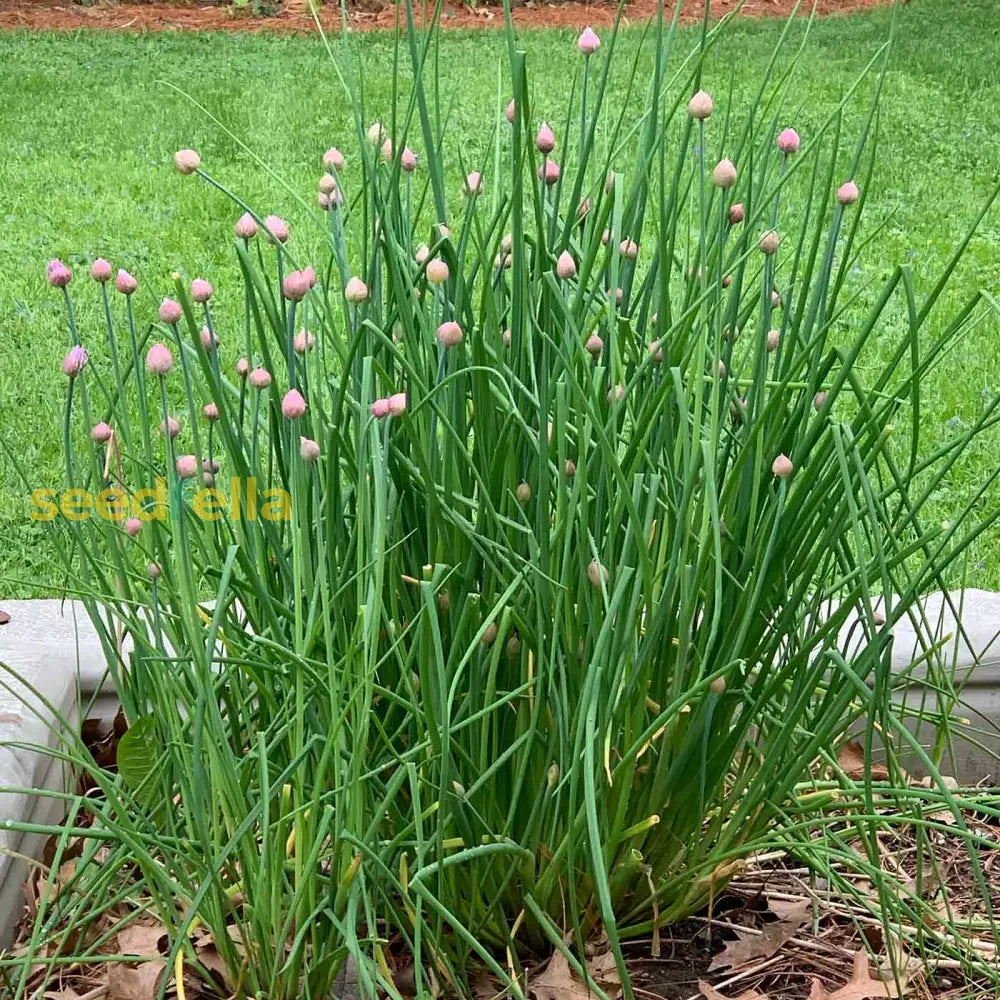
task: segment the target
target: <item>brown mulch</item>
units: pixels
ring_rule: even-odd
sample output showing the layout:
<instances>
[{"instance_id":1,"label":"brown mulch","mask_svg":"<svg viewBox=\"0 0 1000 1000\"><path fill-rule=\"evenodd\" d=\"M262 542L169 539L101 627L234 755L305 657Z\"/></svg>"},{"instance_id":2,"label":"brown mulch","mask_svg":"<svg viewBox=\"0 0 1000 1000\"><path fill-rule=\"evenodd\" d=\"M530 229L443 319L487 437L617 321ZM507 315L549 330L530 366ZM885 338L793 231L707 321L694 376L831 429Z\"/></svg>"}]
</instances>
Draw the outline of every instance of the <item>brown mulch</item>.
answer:
<instances>
[{"instance_id":1,"label":"brown mulch","mask_svg":"<svg viewBox=\"0 0 1000 1000\"><path fill-rule=\"evenodd\" d=\"M264 31L297 34L315 31L314 20L301 0L288 4L274 17L254 17L225 5L118 4L112 0L101 0L88 8L65 0L0 0L0 29L58 30L99 29L140 32L185 30ZM614 22L616 4L567 2L556 4L527 3L514 9L514 22L520 28L543 27L579 30L588 24L606 28ZM441 24L449 28L501 27L504 21L502 6L471 5L446 2ZM353 30L393 27L397 9L391 4L365 1L363 7L351 9L347 21ZM745 0L740 12L749 17L785 17L793 10L796 0ZM816 7L820 15L852 13L884 4L889 0L817 0ZM625 22L641 24L657 14L658 0L635 0L626 7ZM338 32L342 21L338 6L325 7L320 17L325 31ZM701 20L704 0L687 0L682 9L681 21L689 22ZM737 0L713 0L711 10L719 17L737 6ZM666 5L672 12L673 4L668 0Z\"/></svg>"}]
</instances>

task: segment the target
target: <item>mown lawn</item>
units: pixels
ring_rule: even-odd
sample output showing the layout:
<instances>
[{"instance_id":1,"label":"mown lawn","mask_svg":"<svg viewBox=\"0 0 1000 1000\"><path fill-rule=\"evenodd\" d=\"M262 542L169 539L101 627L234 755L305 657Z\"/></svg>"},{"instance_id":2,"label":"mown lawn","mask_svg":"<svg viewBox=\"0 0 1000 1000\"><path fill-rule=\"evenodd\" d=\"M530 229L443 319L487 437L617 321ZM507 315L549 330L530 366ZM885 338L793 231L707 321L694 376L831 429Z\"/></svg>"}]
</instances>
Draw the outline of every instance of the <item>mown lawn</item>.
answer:
<instances>
[{"instance_id":1,"label":"mown lawn","mask_svg":"<svg viewBox=\"0 0 1000 1000\"><path fill-rule=\"evenodd\" d=\"M209 277L218 290L216 316L235 322L241 295L230 236L236 211L220 194L169 169L172 152L182 145L199 149L208 168L261 211L285 215L303 246L318 240L319 229L310 223L320 153L333 143L349 152L355 141L340 83L318 39L238 35L16 34L0 35L0 213L0 275L0 429L41 486L60 485L59 409L65 384L57 368L67 343L62 302L44 281L46 259L59 255L77 268L76 301L81 329L102 337L101 306L85 270L96 255L139 276L138 313L150 320L175 268ZM870 231L883 222L883 232L867 251L864 277L882 276L899 261L913 264L918 290L927 291L1000 174L1000 25L993 0L916 0L903 8L879 123L879 159L866 214ZM459 160L490 163L505 42L501 32L447 32L438 67L441 93L451 108L454 188L460 175ZM824 119L888 36L891 11L815 23L786 117L805 136ZM925 393L922 418L926 447L969 420L1000 385L1000 323L995 316L964 340L935 374ZM0 450L0 596L51 590L60 584L45 527L29 522L27 491ZM783 24L757 21L737 24L715 54L705 81L723 102L731 80L736 107L750 102ZM576 55L567 33L540 32L525 36L539 111L560 122ZM1000 296L1000 208L983 221L938 310L942 320L979 287ZM999 435L982 443L939 492L935 508L944 520L965 507L984 474L1000 463ZM371 33L354 39L363 62L370 118L387 114L393 58L392 37ZM652 57L639 29L629 29L621 42L625 52L612 83L611 106L623 103L631 55L638 53L638 75L645 79ZM1000 556L993 531L979 542L969 566L969 583L1000 588ZM863 119L873 85L863 85L844 120L845 135L854 136ZM246 144L267 169L175 88L179 88Z\"/></svg>"}]
</instances>

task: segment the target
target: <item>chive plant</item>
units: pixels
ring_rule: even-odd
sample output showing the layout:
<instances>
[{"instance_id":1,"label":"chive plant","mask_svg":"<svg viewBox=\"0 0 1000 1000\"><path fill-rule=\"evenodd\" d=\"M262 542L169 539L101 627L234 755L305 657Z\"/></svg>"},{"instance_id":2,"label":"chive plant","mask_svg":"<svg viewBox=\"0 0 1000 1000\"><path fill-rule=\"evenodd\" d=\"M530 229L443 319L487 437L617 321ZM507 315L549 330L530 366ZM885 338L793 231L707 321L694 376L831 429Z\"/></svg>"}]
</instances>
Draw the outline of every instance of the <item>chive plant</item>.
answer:
<instances>
[{"instance_id":1,"label":"chive plant","mask_svg":"<svg viewBox=\"0 0 1000 1000\"><path fill-rule=\"evenodd\" d=\"M995 400L960 437L932 451L919 441L920 385L944 352L983 318L978 298L944 318L933 309L969 238L921 301L905 265L873 287L851 278L867 246L860 220L872 173L875 106L846 150L841 117L855 90L802 138L784 117L788 74L769 67L746 117L724 106L704 61L727 27L706 23L691 53L660 14L649 42L653 69L645 94L618 110L604 100L617 36L584 32L563 122L539 122L526 59L508 22L510 100L499 102L492 155L474 163L449 134L449 108L430 84L438 26L418 27L407 2L396 71L391 119L370 124L363 99L360 41L347 35L329 47L354 112L356 136L324 154L317 209L329 252L325 261L300 260L295 226L244 203L189 149L174 165L232 201L245 307L242 319L215 317L209 281L178 276L152 324L135 314L135 278L97 261L92 274L107 309L106 343L74 326L69 268L53 261L48 276L68 305L65 487L96 495L90 517L56 518L68 573L100 632L128 724L114 774L97 769L68 731L59 755L88 773L97 793L65 796L68 820L56 833L54 865L83 843L73 877L39 904L26 962L3 962L14 997L28 996L29 968L98 958L130 919L155 915L170 936L163 990L207 974L197 941L209 933L238 997L325 998L352 957L363 995L398 994L389 965L412 962L416 994L467 994L482 970L522 997L526 965L559 949L598 996L606 995L585 968L585 942L604 934L629 997L622 945L708 906L749 852L780 844L820 871L842 871L852 830L869 846L858 866L879 872L874 823L906 823L920 801L953 807L977 876L974 840L948 787L907 788L901 754L937 777L946 738L925 752L894 696L910 677L891 672L892 628L906 616L928 637L919 597L947 585L949 568L997 515L978 501L944 527L927 514L935 491L971 443L998 421ZM940 648L927 638L924 715L945 732L957 696ZM890 780L853 782L838 768L836 747L861 724L868 755L882 748ZM925 904L896 886L877 910L901 935ZM950 940L955 924L937 914L921 936L976 962ZM888 324L894 346L879 358L869 343ZM240 339L238 360L219 344L221 326Z\"/></svg>"}]
</instances>

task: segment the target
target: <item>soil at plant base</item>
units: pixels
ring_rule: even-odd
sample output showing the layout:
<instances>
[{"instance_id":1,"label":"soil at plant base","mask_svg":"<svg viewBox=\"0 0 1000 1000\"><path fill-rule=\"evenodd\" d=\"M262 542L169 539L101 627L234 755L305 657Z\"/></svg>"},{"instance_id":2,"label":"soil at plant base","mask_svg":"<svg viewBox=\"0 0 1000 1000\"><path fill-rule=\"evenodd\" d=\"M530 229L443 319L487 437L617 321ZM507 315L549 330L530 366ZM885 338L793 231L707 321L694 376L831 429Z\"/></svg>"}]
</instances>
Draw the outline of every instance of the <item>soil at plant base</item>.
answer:
<instances>
[{"instance_id":1,"label":"soil at plant base","mask_svg":"<svg viewBox=\"0 0 1000 1000\"><path fill-rule=\"evenodd\" d=\"M0 29L73 30L84 28L141 32L165 30L222 30L303 33L316 31L306 0L291 0L274 17L254 17L226 5L119 4L110 0L99 0L89 7L62 0L0 0ZM519 28L546 27L580 30L588 24L605 28L615 20L616 4L571 2L547 4L529 2L516 8L513 19ZM446 1L441 23L448 28L501 27L504 20L501 6L470 5ZM348 12L348 26L355 30L393 27L396 16L396 6L376 0L362 0ZM797 0L746 0L741 7L741 15L753 17L786 17L794 8ZM816 0L817 13L825 15L849 13L878 6L890 0ZM625 23L641 23L656 15L658 0L635 0L626 7ZM325 30L338 31L342 23L339 7L333 6L323 9L320 18ZM688 22L701 20L704 0L687 0L682 7L681 21ZM722 15L736 7L739 0L712 0L712 15ZM670 13L674 3L666 0Z\"/></svg>"}]
</instances>

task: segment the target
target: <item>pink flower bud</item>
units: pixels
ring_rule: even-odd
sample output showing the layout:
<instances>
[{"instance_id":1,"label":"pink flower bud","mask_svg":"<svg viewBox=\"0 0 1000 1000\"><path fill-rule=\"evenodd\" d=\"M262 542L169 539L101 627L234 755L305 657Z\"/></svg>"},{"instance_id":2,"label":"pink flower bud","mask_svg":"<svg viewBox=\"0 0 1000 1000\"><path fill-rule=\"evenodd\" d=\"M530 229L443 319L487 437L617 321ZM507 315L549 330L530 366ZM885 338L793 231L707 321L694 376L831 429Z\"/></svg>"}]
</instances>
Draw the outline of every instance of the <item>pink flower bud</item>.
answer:
<instances>
[{"instance_id":1,"label":"pink flower bud","mask_svg":"<svg viewBox=\"0 0 1000 1000\"><path fill-rule=\"evenodd\" d=\"M382 143L386 136L381 122L375 120L369 127L367 135L370 142L373 146L378 146Z\"/></svg>"},{"instance_id":2,"label":"pink flower bud","mask_svg":"<svg viewBox=\"0 0 1000 1000\"><path fill-rule=\"evenodd\" d=\"M600 46L600 39L590 26L587 26L578 38L577 43L578 50L584 55L588 56L594 53Z\"/></svg>"},{"instance_id":3,"label":"pink flower bud","mask_svg":"<svg viewBox=\"0 0 1000 1000\"><path fill-rule=\"evenodd\" d=\"M505 348L509 348L511 346L512 338L512 332L510 328L506 328L503 333L502 338L503 344Z\"/></svg>"},{"instance_id":4,"label":"pink flower bud","mask_svg":"<svg viewBox=\"0 0 1000 1000\"><path fill-rule=\"evenodd\" d=\"M780 307L782 303L780 295L776 290L772 290L771 297L771 305L772 309L776 309Z\"/></svg>"},{"instance_id":5,"label":"pink flower bud","mask_svg":"<svg viewBox=\"0 0 1000 1000\"><path fill-rule=\"evenodd\" d=\"M554 149L555 143L555 138L551 129L547 123L543 122L538 131L536 138L536 148L543 154L548 155Z\"/></svg>"},{"instance_id":6,"label":"pink flower bud","mask_svg":"<svg viewBox=\"0 0 1000 1000\"><path fill-rule=\"evenodd\" d=\"M448 280L449 274L449 269L447 263L439 258L435 258L427 263L426 272L427 280L435 284L440 284Z\"/></svg>"},{"instance_id":7,"label":"pink flower bud","mask_svg":"<svg viewBox=\"0 0 1000 1000\"><path fill-rule=\"evenodd\" d=\"M481 195L483 187L481 174L476 171L468 173L463 186L463 194L469 197Z\"/></svg>"},{"instance_id":8,"label":"pink flower bud","mask_svg":"<svg viewBox=\"0 0 1000 1000\"><path fill-rule=\"evenodd\" d=\"M407 397L405 392L399 392L389 396L387 401L389 414L393 416L401 416L406 412L407 406Z\"/></svg>"},{"instance_id":9,"label":"pink flower bud","mask_svg":"<svg viewBox=\"0 0 1000 1000\"><path fill-rule=\"evenodd\" d=\"M829 394L825 391L819 391L814 397L814 408L818 411L823 407Z\"/></svg>"},{"instance_id":10,"label":"pink flower bud","mask_svg":"<svg viewBox=\"0 0 1000 1000\"><path fill-rule=\"evenodd\" d=\"M181 424L179 420L173 417L168 417L166 420L160 423L159 428L161 435L168 436L172 440L176 438L179 434L181 429Z\"/></svg>"},{"instance_id":11,"label":"pink flower bud","mask_svg":"<svg viewBox=\"0 0 1000 1000\"><path fill-rule=\"evenodd\" d=\"M731 285L732 281L732 275L725 275L722 280L722 287L727 288Z\"/></svg>"},{"instance_id":12,"label":"pink flower bud","mask_svg":"<svg viewBox=\"0 0 1000 1000\"><path fill-rule=\"evenodd\" d=\"M210 422L216 421L219 417L219 413L217 405L213 402L208 402L203 408L203 416Z\"/></svg>"},{"instance_id":13,"label":"pink flower bud","mask_svg":"<svg viewBox=\"0 0 1000 1000\"><path fill-rule=\"evenodd\" d=\"M624 395L624 386L620 383L618 383L607 392L607 402L610 404L620 402Z\"/></svg>"},{"instance_id":14,"label":"pink flower bud","mask_svg":"<svg viewBox=\"0 0 1000 1000\"><path fill-rule=\"evenodd\" d=\"M311 464L316 462L320 455L320 447L316 441L305 437L300 437L300 456L306 463Z\"/></svg>"},{"instance_id":15,"label":"pink flower bud","mask_svg":"<svg viewBox=\"0 0 1000 1000\"><path fill-rule=\"evenodd\" d=\"M578 208L578 218L582 220L589 214L591 207L591 203L589 198L584 198L581 202Z\"/></svg>"},{"instance_id":16,"label":"pink flower bud","mask_svg":"<svg viewBox=\"0 0 1000 1000\"><path fill-rule=\"evenodd\" d=\"M371 414L377 419L383 419L389 415L389 403L388 398L378 398L371 405Z\"/></svg>"},{"instance_id":17,"label":"pink flower bud","mask_svg":"<svg viewBox=\"0 0 1000 1000\"><path fill-rule=\"evenodd\" d=\"M509 123L513 123L516 113L516 104L514 99L511 99L506 107L505 116Z\"/></svg>"},{"instance_id":18,"label":"pink flower bud","mask_svg":"<svg viewBox=\"0 0 1000 1000\"><path fill-rule=\"evenodd\" d=\"M280 217L276 215L268 215L264 220L264 237L267 242L284 244L289 239L290 233L287 223Z\"/></svg>"},{"instance_id":19,"label":"pink flower bud","mask_svg":"<svg viewBox=\"0 0 1000 1000\"><path fill-rule=\"evenodd\" d=\"M728 213L728 221L730 226L734 226L739 224L744 220L745 214L744 205L741 203L735 203L730 206Z\"/></svg>"},{"instance_id":20,"label":"pink flower bud","mask_svg":"<svg viewBox=\"0 0 1000 1000\"><path fill-rule=\"evenodd\" d=\"M49 284L53 287L61 288L66 286L72 281L72 273L69 267L62 261L58 259L51 259L47 265L47 279Z\"/></svg>"},{"instance_id":21,"label":"pink flower bud","mask_svg":"<svg viewBox=\"0 0 1000 1000\"><path fill-rule=\"evenodd\" d=\"M544 181L546 186L552 186L558 182L560 175L560 167L553 159L547 159L538 169L537 174L540 180Z\"/></svg>"},{"instance_id":22,"label":"pink flower bud","mask_svg":"<svg viewBox=\"0 0 1000 1000\"><path fill-rule=\"evenodd\" d=\"M296 420L301 418L305 414L307 407L306 401L298 390L293 388L286 393L282 401L282 412L285 418L289 420Z\"/></svg>"},{"instance_id":23,"label":"pink flower bud","mask_svg":"<svg viewBox=\"0 0 1000 1000\"><path fill-rule=\"evenodd\" d=\"M176 168L181 174L186 175L193 173L199 168L201 163L199 154L195 151L191 149L180 149L174 155L174 164Z\"/></svg>"},{"instance_id":24,"label":"pink flower bud","mask_svg":"<svg viewBox=\"0 0 1000 1000\"><path fill-rule=\"evenodd\" d=\"M773 230L769 230L762 235L759 241L759 249L766 255L770 256L776 253L780 244L780 238L778 233Z\"/></svg>"},{"instance_id":25,"label":"pink flower bud","mask_svg":"<svg viewBox=\"0 0 1000 1000\"><path fill-rule=\"evenodd\" d=\"M774 460L772 464L772 472L775 477L781 479L786 479L791 476L794 470L793 462L784 454L779 454Z\"/></svg>"},{"instance_id":26,"label":"pink flower bud","mask_svg":"<svg viewBox=\"0 0 1000 1000\"><path fill-rule=\"evenodd\" d=\"M310 275L306 271L296 270L286 275L283 281L282 288L284 297L290 301L297 302L303 299L311 287Z\"/></svg>"},{"instance_id":27,"label":"pink flower bud","mask_svg":"<svg viewBox=\"0 0 1000 1000\"><path fill-rule=\"evenodd\" d=\"M779 135L777 141L778 148L782 153L787 155L795 153L800 149L800 138L797 132L791 128L785 128Z\"/></svg>"},{"instance_id":28,"label":"pink flower bud","mask_svg":"<svg viewBox=\"0 0 1000 1000\"><path fill-rule=\"evenodd\" d=\"M577 269L575 261L572 255L567 251L563 251L558 258L556 266L556 273L558 278L565 280L572 278L576 273Z\"/></svg>"},{"instance_id":29,"label":"pink flower bud","mask_svg":"<svg viewBox=\"0 0 1000 1000\"><path fill-rule=\"evenodd\" d=\"M111 426L104 421L95 425L91 432L91 437L94 442L98 444L105 444L110 441L113 434Z\"/></svg>"},{"instance_id":30,"label":"pink flower bud","mask_svg":"<svg viewBox=\"0 0 1000 1000\"><path fill-rule=\"evenodd\" d=\"M248 240L256 236L258 231L258 225L253 216L249 213L244 213L236 222L234 231L237 238Z\"/></svg>"},{"instance_id":31,"label":"pink flower bud","mask_svg":"<svg viewBox=\"0 0 1000 1000\"><path fill-rule=\"evenodd\" d=\"M713 112L714 108L713 102L711 97L705 90L700 90L689 100L688 111L689 115L694 119L702 121L710 117Z\"/></svg>"},{"instance_id":32,"label":"pink flower bud","mask_svg":"<svg viewBox=\"0 0 1000 1000\"><path fill-rule=\"evenodd\" d=\"M326 173L321 176L319 183L319 191L328 195L337 189L337 182L335 177L328 173Z\"/></svg>"},{"instance_id":33,"label":"pink flower bud","mask_svg":"<svg viewBox=\"0 0 1000 1000\"><path fill-rule=\"evenodd\" d=\"M394 153L394 149L392 141L390 138L385 138L381 146L381 155L386 162L391 162Z\"/></svg>"},{"instance_id":34,"label":"pink flower bud","mask_svg":"<svg viewBox=\"0 0 1000 1000\"><path fill-rule=\"evenodd\" d=\"M218 344L218 338L208 326L203 326L200 332L200 341L204 350L212 352Z\"/></svg>"},{"instance_id":35,"label":"pink flower bud","mask_svg":"<svg viewBox=\"0 0 1000 1000\"><path fill-rule=\"evenodd\" d=\"M147 352L146 363L147 369L150 373L161 377L167 375L172 368L173 358L169 349L163 343L154 343Z\"/></svg>"},{"instance_id":36,"label":"pink flower bud","mask_svg":"<svg viewBox=\"0 0 1000 1000\"><path fill-rule=\"evenodd\" d=\"M180 321L182 314L182 309L179 303L169 298L165 298L161 303L159 309L159 317L162 322L168 325L174 325Z\"/></svg>"},{"instance_id":37,"label":"pink flower bud","mask_svg":"<svg viewBox=\"0 0 1000 1000\"><path fill-rule=\"evenodd\" d=\"M350 303L356 305L362 303L367 300L369 294L368 289L364 282L356 276L349 280L344 290L344 297Z\"/></svg>"},{"instance_id":38,"label":"pink flower bud","mask_svg":"<svg viewBox=\"0 0 1000 1000\"><path fill-rule=\"evenodd\" d=\"M439 222L437 225L437 229L442 239L450 239L451 235L451 229L443 222Z\"/></svg>"},{"instance_id":39,"label":"pink flower bud","mask_svg":"<svg viewBox=\"0 0 1000 1000\"><path fill-rule=\"evenodd\" d=\"M180 457L176 461L176 469L178 477L182 479L186 479L194 477L199 472L199 463L195 455L185 455Z\"/></svg>"},{"instance_id":40,"label":"pink flower bud","mask_svg":"<svg viewBox=\"0 0 1000 1000\"><path fill-rule=\"evenodd\" d=\"M304 354L315 347L316 340L313 334L303 328L295 336L293 343L293 347L296 353L300 355Z\"/></svg>"},{"instance_id":41,"label":"pink flower bud","mask_svg":"<svg viewBox=\"0 0 1000 1000\"><path fill-rule=\"evenodd\" d=\"M456 346L462 342L463 336L463 332L461 327L457 322L451 321L447 321L439 326L436 333L437 339L443 348L448 349Z\"/></svg>"},{"instance_id":42,"label":"pink flower bud","mask_svg":"<svg viewBox=\"0 0 1000 1000\"><path fill-rule=\"evenodd\" d=\"M661 343L659 340L655 340L649 344L648 349L650 355L654 363L658 364L662 363L664 357Z\"/></svg>"},{"instance_id":43,"label":"pink flower bud","mask_svg":"<svg viewBox=\"0 0 1000 1000\"><path fill-rule=\"evenodd\" d=\"M117 273L116 282L117 291L123 295L130 296L136 291L138 284L137 280L128 272L120 268Z\"/></svg>"},{"instance_id":44,"label":"pink flower bud","mask_svg":"<svg viewBox=\"0 0 1000 1000\"><path fill-rule=\"evenodd\" d=\"M214 460L204 459L202 462L202 468L204 472L211 474L218 473L221 467L219 462Z\"/></svg>"},{"instance_id":45,"label":"pink flower bud","mask_svg":"<svg viewBox=\"0 0 1000 1000\"><path fill-rule=\"evenodd\" d=\"M714 185L726 191L736 183L737 177L737 171L735 166L730 159L722 159L715 167L712 172L712 178Z\"/></svg>"},{"instance_id":46,"label":"pink flower bud","mask_svg":"<svg viewBox=\"0 0 1000 1000\"><path fill-rule=\"evenodd\" d=\"M191 283L191 296L194 302L201 304L208 302L213 293L212 285L206 280L202 278L196 278Z\"/></svg>"},{"instance_id":47,"label":"pink flower bud","mask_svg":"<svg viewBox=\"0 0 1000 1000\"><path fill-rule=\"evenodd\" d=\"M623 257L630 260L635 260L638 254L638 247L637 243L627 238L620 243L620 251Z\"/></svg>"},{"instance_id":48,"label":"pink flower bud","mask_svg":"<svg viewBox=\"0 0 1000 1000\"><path fill-rule=\"evenodd\" d=\"M523 481L517 485L515 492L515 496L519 504L526 504L531 500L532 494L531 485Z\"/></svg>"},{"instance_id":49,"label":"pink flower bud","mask_svg":"<svg viewBox=\"0 0 1000 1000\"><path fill-rule=\"evenodd\" d=\"M62 365L62 369L64 373L68 378L72 379L79 375L87 364L89 359L87 351L82 346L74 346L67 354L64 359Z\"/></svg>"},{"instance_id":50,"label":"pink flower bud","mask_svg":"<svg viewBox=\"0 0 1000 1000\"><path fill-rule=\"evenodd\" d=\"M566 477L571 479L575 477L576 471L576 467L575 462L571 459L566 459L564 470Z\"/></svg>"},{"instance_id":51,"label":"pink flower bud","mask_svg":"<svg viewBox=\"0 0 1000 1000\"><path fill-rule=\"evenodd\" d=\"M332 167L339 172L344 168L345 161L341 152L335 147L330 147L324 154L322 160L324 167Z\"/></svg>"},{"instance_id":52,"label":"pink flower bud","mask_svg":"<svg viewBox=\"0 0 1000 1000\"><path fill-rule=\"evenodd\" d=\"M591 560L587 568L587 577L591 585L597 589L601 589L608 581L608 570L604 567L596 560Z\"/></svg>"},{"instance_id":53,"label":"pink flower bud","mask_svg":"<svg viewBox=\"0 0 1000 1000\"><path fill-rule=\"evenodd\" d=\"M246 379L250 372L250 365L248 359L244 358L237 359L235 366L235 370L239 378Z\"/></svg>"},{"instance_id":54,"label":"pink flower bud","mask_svg":"<svg viewBox=\"0 0 1000 1000\"><path fill-rule=\"evenodd\" d=\"M401 169L405 172L410 173L416 170L417 166L417 156L409 147L405 147L400 157L400 163Z\"/></svg>"},{"instance_id":55,"label":"pink flower bud","mask_svg":"<svg viewBox=\"0 0 1000 1000\"><path fill-rule=\"evenodd\" d=\"M619 287L615 289L614 295L616 304L619 308L622 304L624 299L624 293L622 288Z\"/></svg>"},{"instance_id":56,"label":"pink flower bud","mask_svg":"<svg viewBox=\"0 0 1000 1000\"><path fill-rule=\"evenodd\" d=\"M776 329L772 329L768 331L766 338L766 348L768 352L774 352L777 348L780 342L780 331Z\"/></svg>"},{"instance_id":57,"label":"pink flower bud","mask_svg":"<svg viewBox=\"0 0 1000 1000\"><path fill-rule=\"evenodd\" d=\"M415 254L415 260L417 264L422 265L428 259L430 252L428 247L426 244L422 244L417 250Z\"/></svg>"},{"instance_id":58,"label":"pink flower bud","mask_svg":"<svg viewBox=\"0 0 1000 1000\"><path fill-rule=\"evenodd\" d=\"M249 374L250 382L253 387L259 390L263 390L269 387L272 382L272 376L265 368L256 368Z\"/></svg>"},{"instance_id":59,"label":"pink flower bud","mask_svg":"<svg viewBox=\"0 0 1000 1000\"><path fill-rule=\"evenodd\" d=\"M843 206L851 205L857 202L860 196L859 190L854 181L849 180L840 187L837 192L837 198L839 203Z\"/></svg>"},{"instance_id":60,"label":"pink flower bud","mask_svg":"<svg viewBox=\"0 0 1000 1000\"><path fill-rule=\"evenodd\" d=\"M147 573L150 579L155 581L160 577L161 573L160 566L154 562L150 562L147 567Z\"/></svg>"},{"instance_id":61,"label":"pink flower bud","mask_svg":"<svg viewBox=\"0 0 1000 1000\"><path fill-rule=\"evenodd\" d=\"M112 266L108 261L102 258L98 258L93 263L91 267L91 277L96 281L103 284L110 280L112 273Z\"/></svg>"},{"instance_id":62,"label":"pink flower bud","mask_svg":"<svg viewBox=\"0 0 1000 1000\"><path fill-rule=\"evenodd\" d=\"M128 536L134 538L142 531L143 523L138 517L130 517L125 521L124 528Z\"/></svg>"},{"instance_id":63,"label":"pink flower bud","mask_svg":"<svg viewBox=\"0 0 1000 1000\"><path fill-rule=\"evenodd\" d=\"M600 336L595 333L589 336L585 344L585 348L594 358L602 352L604 344Z\"/></svg>"}]
</instances>

